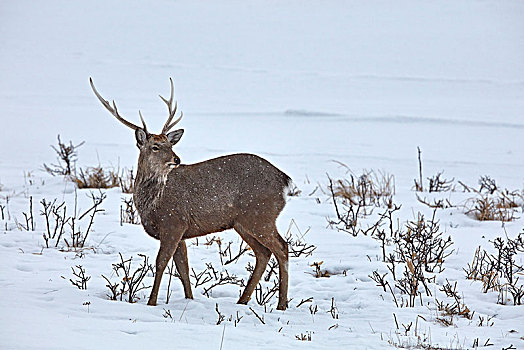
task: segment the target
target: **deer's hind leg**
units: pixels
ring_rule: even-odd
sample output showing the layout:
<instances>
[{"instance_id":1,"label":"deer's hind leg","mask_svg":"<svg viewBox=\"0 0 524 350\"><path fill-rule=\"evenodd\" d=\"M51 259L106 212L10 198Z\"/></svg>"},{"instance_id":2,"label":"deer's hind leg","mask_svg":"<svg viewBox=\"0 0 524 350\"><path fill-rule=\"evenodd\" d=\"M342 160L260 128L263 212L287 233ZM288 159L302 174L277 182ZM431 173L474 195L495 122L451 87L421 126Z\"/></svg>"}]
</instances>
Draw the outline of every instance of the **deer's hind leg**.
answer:
<instances>
[{"instance_id":1,"label":"deer's hind leg","mask_svg":"<svg viewBox=\"0 0 524 350\"><path fill-rule=\"evenodd\" d=\"M287 307L287 301L288 283L289 279L288 275L289 259L289 252L287 243L278 232L275 224L273 223L272 227L266 232L266 240L264 240L264 244L270 249L277 259L278 263L279 286L278 284L278 301L277 310L285 310Z\"/></svg>"},{"instance_id":2,"label":"deer's hind leg","mask_svg":"<svg viewBox=\"0 0 524 350\"><path fill-rule=\"evenodd\" d=\"M271 252L277 259L279 266L279 299L277 307L278 310L285 310L287 307L288 283L288 267L289 265L288 260L288 244L279 234L274 221L270 224L258 225L254 230L257 234L258 241L271 251Z\"/></svg>"},{"instance_id":3,"label":"deer's hind leg","mask_svg":"<svg viewBox=\"0 0 524 350\"><path fill-rule=\"evenodd\" d=\"M189 299L193 299L193 295L192 293L191 286L189 278L189 270L187 254L187 248L184 240L181 240L179 243L177 248L173 256L173 261L174 261L182 283L184 288L185 298Z\"/></svg>"},{"instance_id":4,"label":"deer's hind leg","mask_svg":"<svg viewBox=\"0 0 524 350\"><path fill-rule=\"evenodd\" d=\"M255 268L242 294L237 303L240 304L246 304L250 300L251 296L264 272L271 255L271 251L255 239L250 231L246 230L243 226L239 224L235 224L234 228L239 234L246 243L250 246L254 253L256 258L256 263Z\"/></svg>"}]
</instances>

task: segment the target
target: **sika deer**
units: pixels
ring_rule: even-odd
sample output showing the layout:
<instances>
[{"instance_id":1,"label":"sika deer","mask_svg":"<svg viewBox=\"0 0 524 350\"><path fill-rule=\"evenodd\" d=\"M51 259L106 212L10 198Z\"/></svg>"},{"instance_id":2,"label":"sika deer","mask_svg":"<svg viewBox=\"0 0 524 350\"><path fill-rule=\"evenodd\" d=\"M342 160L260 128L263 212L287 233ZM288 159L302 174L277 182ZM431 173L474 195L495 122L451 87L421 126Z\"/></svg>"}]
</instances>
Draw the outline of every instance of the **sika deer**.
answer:
<instances>
[{"instance_id":1,"label":"sika deer","mask_svg":"<svg viewBox=\"0 0 524 350\"><path fill-rule=\"evenodd\" d=\"M246 305L258 283L272 254L276 257L279 264L279 299L277 309L284 310L287 306L288 278L288 247L286 242L278 233L275 222L286 203L285 198L286 189L291 183L291 178L264 159L252 154L236 154L224 156L189 165L181 164L180 158L171 149L183 136L183 128L169 132L180 120L182 116L172 122L177 110L177 104L173 105L174 87L171 79L171 95L168 101L160 96L168 107L169 115L160 135L149 133L141 114L142 128L120 117L114 100L112 105L99 94L90 77L90 83L94 93L107 110L121 122L135 131L139 157L133 197L145 231L154 238L160 240L160 247L156 260L156 270L154 283L147 305L156 305L161 279L165 268L172 256L180 275L186 298L193 299L189 278L189 270L185 240L233 228L252 249L256 258L256 267L237 303Z\"/></svg>"}]
</instances>

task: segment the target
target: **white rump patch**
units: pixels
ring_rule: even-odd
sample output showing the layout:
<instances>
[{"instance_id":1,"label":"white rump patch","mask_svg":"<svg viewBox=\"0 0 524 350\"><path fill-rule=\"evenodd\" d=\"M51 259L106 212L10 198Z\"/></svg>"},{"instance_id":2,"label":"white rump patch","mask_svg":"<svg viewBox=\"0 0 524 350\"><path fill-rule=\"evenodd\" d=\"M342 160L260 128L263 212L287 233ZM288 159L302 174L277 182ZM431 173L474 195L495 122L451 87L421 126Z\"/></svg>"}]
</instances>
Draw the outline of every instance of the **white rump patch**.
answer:
<instances>
[{"instance_id":1,"label":"white rump patch","mask_svg":"<svg viewBox=\"0 0 524 350\"><path fill-rule=\"evenodd\" d=\"M289 194L295 186L293 182L294 181L289 181L289 183L288 185L284 187L282 195L283 195L284 200L288 200L287 199L289 195Z\"/></svg>"}]
</instances>

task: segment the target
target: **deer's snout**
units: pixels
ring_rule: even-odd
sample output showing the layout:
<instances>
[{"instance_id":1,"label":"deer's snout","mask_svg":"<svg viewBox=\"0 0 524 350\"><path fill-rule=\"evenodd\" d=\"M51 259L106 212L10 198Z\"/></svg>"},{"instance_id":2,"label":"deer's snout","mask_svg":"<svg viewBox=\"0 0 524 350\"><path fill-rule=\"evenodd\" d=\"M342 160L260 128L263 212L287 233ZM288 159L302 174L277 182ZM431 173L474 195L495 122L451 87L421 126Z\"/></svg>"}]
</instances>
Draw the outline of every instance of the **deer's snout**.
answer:
<instances>
[{"instance_id":1,"label":"deer's snout","mask_svg":"<svg viewBox=\"0 0 524 350\"><path fill-rule=\"evenodd\" d=\"M181 161L180 158L176 157L174 157L173 162L176 166L180 165Z\"/></svg>"}]
</instances>

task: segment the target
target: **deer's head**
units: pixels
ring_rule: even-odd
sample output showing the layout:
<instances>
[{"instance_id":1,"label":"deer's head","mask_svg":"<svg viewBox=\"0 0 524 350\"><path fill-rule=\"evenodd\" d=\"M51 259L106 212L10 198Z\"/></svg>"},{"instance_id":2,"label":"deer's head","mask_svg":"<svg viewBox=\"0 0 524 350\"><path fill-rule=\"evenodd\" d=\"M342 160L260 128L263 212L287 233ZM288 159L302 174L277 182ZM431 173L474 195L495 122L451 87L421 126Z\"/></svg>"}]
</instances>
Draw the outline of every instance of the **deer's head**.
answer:
<instances>
[{"instance_id":1,"label":"deer's head","mask_svg":"<svg viewBox=\"0 0 524 350\"><path fill-rule=\"evenodd\" d=\"M134 124L121 117L117 110L116 103L113 101L112 105L99 94L95 87L90 77L90 84L93 91L104 107L123 124L135 131L136 144L140 151L139 162L139 171L146 169L160 175L164 174L174 167L176 167L181 163L180 159L174 152L172 148L182 137L184 130L180 129L170 131L182 118L183 114L181 111L179 117L174 121L172 121L177 111L177 101L173 107L174 88L172 79L170 77L171 89L171 93L169 101L161 96L160 97L168 107L169 116L160 134L155 134L149 133L142 115L139 110L140 119L142 123L141 127Z\"/></svg>"}]
</instances>

